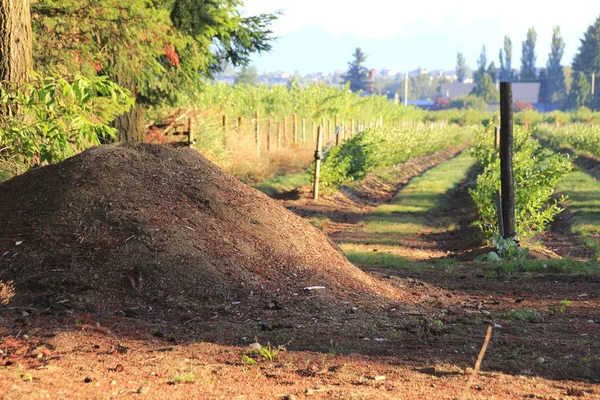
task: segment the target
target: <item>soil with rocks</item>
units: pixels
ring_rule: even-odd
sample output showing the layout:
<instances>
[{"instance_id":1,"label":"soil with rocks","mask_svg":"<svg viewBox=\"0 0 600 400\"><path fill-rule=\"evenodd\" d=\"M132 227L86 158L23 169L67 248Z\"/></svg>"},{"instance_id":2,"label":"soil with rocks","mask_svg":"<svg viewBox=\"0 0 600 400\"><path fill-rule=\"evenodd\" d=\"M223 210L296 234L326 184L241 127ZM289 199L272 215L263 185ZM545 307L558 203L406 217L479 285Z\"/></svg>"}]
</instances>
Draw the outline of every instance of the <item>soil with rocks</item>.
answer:
<instances>
[{"instance_id":1,"label":"soil with rocks","mask_svg":"<svg viewBox=\"0 0 600 400\"><path fill-rule=\"evenodd\" d=\"M192 150L142 144L94 148L57 165L40 168L0 184L0 281L14 281L16 295L8 305L0 305L0 392L4 398L197 398L284 399L313 398L360 399L439 398L600 398L600 355L599 277L525 274L490 277L483 268L468 262L478 237L463 217L456 238L419 236L412 245L428 243L433 259L454 254L459 261L451 271L411 273L385 268L361 270L349 263L331 239L285 207L303 216L328 215L333 222L328 231L334 238L353 229L373 206L389 200L407 181L461 150L454 149L398 166L406 173L393 182L371 179L316 203L309 201L307 190L299 190L279 201L270 199L223 172ZM443 213L467 216L473 211L465 196L468 179L456 188ZM488 325L493 326L492 338L480 373L473 370Z\"/></svg>"}]
</instances>

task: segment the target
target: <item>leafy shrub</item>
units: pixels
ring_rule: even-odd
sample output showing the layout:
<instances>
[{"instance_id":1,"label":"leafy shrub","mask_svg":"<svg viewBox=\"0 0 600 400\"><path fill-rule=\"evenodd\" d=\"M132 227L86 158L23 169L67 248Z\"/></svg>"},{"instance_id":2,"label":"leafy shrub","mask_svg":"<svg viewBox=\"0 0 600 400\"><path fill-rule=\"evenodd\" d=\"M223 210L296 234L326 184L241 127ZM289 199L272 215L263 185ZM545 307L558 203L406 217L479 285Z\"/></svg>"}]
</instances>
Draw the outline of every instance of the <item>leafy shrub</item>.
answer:
<instances>
[{"instance_id":1,"label":"leafy shrub","mask_svg":"<svg viewBox=\"0 0 600 400\"><path fill-rule=\"evenodd\" d=\"M472 95L467 96L461 96L454 98L450 102L450 108L465 109L473 109L483 111L487 109L487 104L484 99L480 97Z\"/></svg>"},{"instance_id":2,"label":"leafy shrub","mask_svg":"<svg viewBox=\"0 0 600 400\"><path fill-rule=\"evenodd\" d=\"M515 214L516 230L520 238L526 239L543 230L563 208L559 207L565 199L551 200L551 196L560 180L572 170L571 158L567 155L554 153L548 149L543 148L526 130L516 125L514 130L513 157L514 178L515 190ZM493 235L497 221L497 213L495 199L501 185L500 174L500 161L498 151L493 146L493 133L489 132L479 135L472 152L483 168L483 173L478 176L476 188L470 190L471 197L475 203L479 213L479 219L475 224L488 234Z\"/></svg>"},{"instance_id":3,"label":"leafy shrub","mask_svg":"<svg viewBox=\"0 0 600 400\"><path fill-rule=\"evenodd\" d=\"M545 124L539 126L535 134L548 141L552 147L558 147L571 146L577 150L589 152L600 158L600 125L593 125L581 123L574 123L561 126L553 126Z\"/></svg>"},{"instance_id":4,"label":"leafy shrub","mask_svg":"<svg viewBox=\"0 0 600 400\"><path fill-rule=\"evenodd\" d=\"M126 89L102 77L91 79L77 76L70 82L60 77L45 77L33 74L30 82L17 89L9 86L0 86L0 107L6 109L19 109L17 116L11 116L9 112L0 115L0 158L17 162L28 166L41 165L60 161L90 146L98 145L101 138L116 138L116 130L107 124L118 115L128 110L133 104L133 100Z\"/></svg>"},{"instance_id":5,"label":"leafy shrub","mask_svg":"<svg viewBox=\"0 0 600 400\"><path fill-rule=\"evenodd\" d=\"M422 125L404 129L396 128L374 128L361 132L337 147L333 147L323 160L320 181L320 185L324 193L331 192L348 183L362 179L370 172L378 168L395 165L406 161L412 157L434 153L447 147L461 143L474 136L475 132L483 127L468 127L448 126L441 128L434 126ZM314 164L309 171L313 180Z\"/></svg>"},{"instance_id":6,"label":"leafy shrub","mask_svg":"<svg viewBox=\"0 0 600 400\"><path fill-rule=\"evenodd\" d=\"M542 122L543 118L542 114L532 109L525 108L519 112L515 113L514 116L515 123L523 126L527 129L534 127L537 123Z\"/></svg>"}]
</instances>

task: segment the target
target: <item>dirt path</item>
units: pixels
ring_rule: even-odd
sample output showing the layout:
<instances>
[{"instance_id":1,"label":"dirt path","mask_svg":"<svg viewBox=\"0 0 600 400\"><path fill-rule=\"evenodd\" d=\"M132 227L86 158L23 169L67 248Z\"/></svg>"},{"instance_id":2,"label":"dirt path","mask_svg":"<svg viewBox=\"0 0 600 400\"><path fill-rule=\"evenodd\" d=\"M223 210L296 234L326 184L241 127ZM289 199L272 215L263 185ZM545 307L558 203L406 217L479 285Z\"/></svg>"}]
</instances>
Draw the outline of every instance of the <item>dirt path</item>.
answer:
<instances>
[{"instance_id":1,"label":"dirt path","mask_svg":"<svg viewBox=\"0 0 600 400\"><path fill-rule=\"evenodd\" d=\"M473 210L467 191L477 170L471 168L464 179L446 195L448 202L429 218L454 220L454 230L431 232L411 238L410 249L427 248L418 270L363 265L368 278L395 288L408 296L403 300L375 303L368 307L353 302L358 296L333 304L325 293L333 288L299 290L290 297L248 289L244 297L210 303L177 305L185 291L175 292L157 307L155 298L134 303L131 298L119 298L123 311L104 313L70 308L59 302L0 308L0 398L5 399L121 399L137 398L160 399L435 399L480 398L517 399L600 398L600 277L541 274L494 274L470 262L479 243L478 234L469 224ZM360 225L369 212L391 200L411 179L458 154L463 149L456 149L415 160L393 170L385 180L372 178L353 188L315 203L308 200L306 190L291 194L282 204L320 225L334 237L342 237ZM478 376L472 371L488 326L493 326L492 339ZM321 269L333 271L330 261L322 258L312 263ZM348 290L360 292L359 285L349 285ZM265 284L276 277L273 273L264 279ZM287 264L280 264L281 271L287 271Z\"/></svg>"}]
</instances>

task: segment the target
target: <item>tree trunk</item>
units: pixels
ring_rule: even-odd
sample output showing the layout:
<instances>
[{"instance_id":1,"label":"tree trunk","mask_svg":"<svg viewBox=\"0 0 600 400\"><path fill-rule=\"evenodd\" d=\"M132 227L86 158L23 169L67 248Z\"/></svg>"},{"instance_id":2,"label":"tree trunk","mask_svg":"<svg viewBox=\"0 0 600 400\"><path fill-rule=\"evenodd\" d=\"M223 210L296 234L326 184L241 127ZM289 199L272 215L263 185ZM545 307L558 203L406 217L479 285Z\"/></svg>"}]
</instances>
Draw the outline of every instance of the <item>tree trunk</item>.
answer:
<instances>
[{"instance_id":1,"label":"tree trunk","mask_svg":"<svg viewBox=\"0 0 600 400\"><path fill-rule=\"evenodd\" d=\"M28 71L32 69L32 35L30 5L30 0L0 0L0 81L5 82L12 82L18 85L28 80Z\"/></svg>"},{"instance_id":2,"label":"tree trunk","mask_svg":"<svg viewBox=\"0 0 600 400\"><path fill-rule=\"evenodd\" d=\"M117 117L113 123L113 125L118 131L119 142L134 142L145 141L144 133L145 127L145 110L142 105L136 104L130 111Z\"/></svg>"}]
</instances>

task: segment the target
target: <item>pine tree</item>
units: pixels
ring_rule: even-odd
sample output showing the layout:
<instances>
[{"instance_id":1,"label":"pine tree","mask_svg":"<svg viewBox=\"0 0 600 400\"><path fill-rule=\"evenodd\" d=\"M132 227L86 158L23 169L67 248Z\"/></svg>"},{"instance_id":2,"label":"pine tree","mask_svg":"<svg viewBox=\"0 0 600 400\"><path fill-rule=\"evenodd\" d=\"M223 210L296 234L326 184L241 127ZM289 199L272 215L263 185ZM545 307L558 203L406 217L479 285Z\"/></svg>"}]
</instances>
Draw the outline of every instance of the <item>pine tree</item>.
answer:
<instances>
[{"instance_id":1,"label":"pine tree","mask_svg":"<svg viewBox=\"0 0 600 400\"><path fill-rule=\"evenodd\" d=\"M536 59L535 48L537 37L536 32L534 28L530 28L528 31L526 40L522 43L521 69L520 76L520 81L525 82L531 82L536 80L536 73L535 69Z\"/></svg>"},{"instance_id":2,"label":"pine tree","mask_svg":"<svg viewBox=\"0 0 600 400\"><path fill-rule=\"evenodd\" d=\"M489 65L486 72L491 78L493 83L495 84L498 80L498 71L493 61L489 64Z\"/></svg>"},{"instance_id":3,"label":"pine tree","mask_svg":"<svg viewBox=\"0 0 600 400\"><path fill-rule=\"evenodd\" d=\"M353 55L353 61L348 63L348 70L346 76L345 81L350 83L350 90L354 92L365 90L368 82L368 72L367 68L362 65L366 60L366 56L358 46Z\"/></svg>"},{"instance_id":4,"label":"pine tree","mask_svg":"<svg viewBox=\"0 0 600 400\"><path fill-rule=\"evenodd\" d=\"M595 23L589 26L581 42L578 52L575 56L572 64L574 77L577 77L579 73L583 73L586 77L590 77L595 73L596 81L600 81L600 16L596 19ZM590 105L594 110L600 110L600 90L596 89L595 91L595 95ZM576 85L574 81L572 85Z\"/></svg>"},{"instance_id":5,"label":"pine tree","mask_svg":"<svg viewBox=\"0 0 600 400\"><path fill-rule=\"evenodd\" d=\"M565 43L561 35L560 27L558 25L554 27L551 46L546 68L545 75L547 91L547 96L546 100L554 104L558 104L564 101L566 94L566 89L564 73L562 65L560 64L564 53Z\"/></svg>"},{"instance_id":6,"label":"pine tree","mask_svg":"<svg viewBox=\"0 0 600 400\"><path fill-rule=\"evenodd\" d=\"M591 88L589 83L584 73L580 71L576 76L572 83L570 93L569 92L568 104L569 108L576 108L589 105L591 98Z\"/></svg>"},{"instance_id":7,"label":"pine tree","mask_svg":"<svg viewBox=\"0 0 600 400\"><path fill-rule=\"evenodd\" d=\"M468 68L466 64L465 59L462 53L458 53L457 56L456 74L458 82L463 83L464 81L467 77L467 68Z\"/></svg>"},{"instance_id":8,"label":"pine tree","mask_svg":"<svg viewBox=\"0 0 600 400\"><path fill-rule=\"evenodd\" d=\"M509 37L505 35L504 42L504 48L499 50L500 66L499 80L507 82L513 81L514 79L512 68L512 43Z\"/></svg>"},{"instance_id":9,"label":"pine tree","mask_svg":"<svg viewBox=\"0 0 600 400\"><path fill-rule=\"evenodd\" d=\"M485 45L483 45L482 50L478 59L477 64L478 68L477 69L473 75L474 81L476 85L481 83L481 81L486 72L487 61L486 50Z\"/></svg>"},{"instance_id":10,"label":"pine tree","mask_svg":"<svg viewBox=\"0 0 600 400\"><path fill-rule=\"evenodd\" d=\"M209 77L229 62L234 67L248 64L250 54L269 50L271 39L270 23L277 15L269 14L247 17L241 15L242 0L108 0L87 2L83 8L80 0L36 0L32 5L33 28L36 39L34 43L34 61L37 69L44 73L57 71L66 76L79 73L85 76L104 75L131 90L136 96L136 108L115 121L122 141L141 139L144 123L143 112L147 105L174 104L182 93L189 93L201 87L201 77Z\"/></svg>"}]
</instances>

